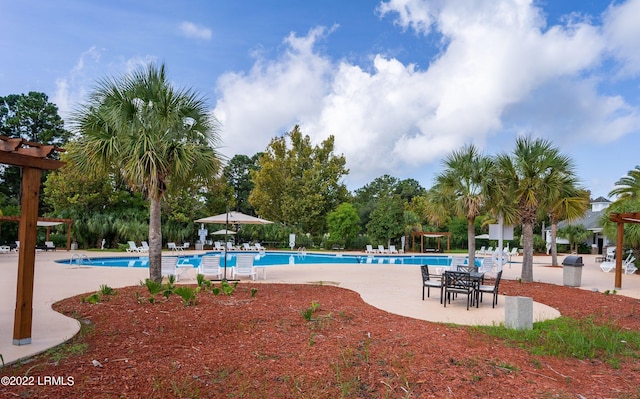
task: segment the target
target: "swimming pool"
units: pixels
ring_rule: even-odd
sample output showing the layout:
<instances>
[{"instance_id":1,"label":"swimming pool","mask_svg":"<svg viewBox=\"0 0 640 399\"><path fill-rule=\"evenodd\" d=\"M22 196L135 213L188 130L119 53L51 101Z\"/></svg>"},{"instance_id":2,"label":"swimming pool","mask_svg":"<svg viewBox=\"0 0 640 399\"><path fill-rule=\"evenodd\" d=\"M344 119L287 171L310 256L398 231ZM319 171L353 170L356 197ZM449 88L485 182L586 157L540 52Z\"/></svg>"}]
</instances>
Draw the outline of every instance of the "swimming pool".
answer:
<instances>
[{"instance_id":1,"label":"swimming pool","mask_svg":"<svg viewBox=\"0 0 640 399\"><path fill-rule=\"evenodd\" d=\"M448 266L451 262L452 256L434 255L402 255L398 256L386 255L363 255L341 254L305 253L297 252L267 252L263 253L249 252L255 254L254 266L292 265L319 264L387 264L410 265L421 265L426 264ZM99 257L91 258L83 256L69 259L58 260L57 263L93 266L120 267L148 267L149 261L147 256L129 257ZM180 255L178 264L196 267L200 264L201 255ZM235 263L237 252L229 252L227 256L227 267L233 267ZM206 255L221 255L220 251L206 252Z\"/></svg>"}]
</instances>

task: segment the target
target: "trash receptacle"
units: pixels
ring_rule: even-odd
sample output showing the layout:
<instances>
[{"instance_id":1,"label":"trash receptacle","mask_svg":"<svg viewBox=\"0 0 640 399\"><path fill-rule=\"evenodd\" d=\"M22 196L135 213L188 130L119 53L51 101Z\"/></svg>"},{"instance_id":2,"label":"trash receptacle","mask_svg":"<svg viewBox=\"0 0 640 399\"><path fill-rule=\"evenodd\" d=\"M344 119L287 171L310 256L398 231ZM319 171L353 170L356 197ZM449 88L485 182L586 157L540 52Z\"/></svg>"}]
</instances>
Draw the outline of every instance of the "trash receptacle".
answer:
<instances>
[{"instance_id":1,"label":"trash receptacle","mask_svg":"<svg viewBox=\"0 0 640 399\"><path fill-rule=\"evenodd\" d=\"M581 278L583 263L582 256L567 256L562 263L563 267L563 284L566 286L579 287L581 284Z\"/></svg>"}]
</instances>

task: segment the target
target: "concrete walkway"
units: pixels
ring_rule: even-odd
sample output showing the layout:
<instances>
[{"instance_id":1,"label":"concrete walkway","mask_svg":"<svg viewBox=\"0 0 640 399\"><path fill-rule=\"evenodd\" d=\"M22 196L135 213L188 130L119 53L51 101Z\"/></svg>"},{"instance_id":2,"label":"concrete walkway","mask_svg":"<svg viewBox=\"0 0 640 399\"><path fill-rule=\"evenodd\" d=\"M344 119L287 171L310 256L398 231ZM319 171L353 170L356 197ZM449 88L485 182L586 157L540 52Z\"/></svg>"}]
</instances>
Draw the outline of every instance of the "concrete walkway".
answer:
<instances>
[{"instance_id":1,"label":"concrete walkway","mask_svg":"<svg viewBox=\"0 0 640 399\"><path fill-rule=\"evenodd\" d=\"M56 259L69 259L74 254L64 251L36 253L32 339L32 344L17 346L12 344L18 257L16 253L0 254L0 353L8 363L40 353L69 339L79 331L79 322L53 311L50 306L55 302L71 296L96 292L103 283L113 288L135 285L148 277L148 268L90 267L55 263ZM266 268L267 279L258 282L287 283L316 283L333 284L359 292L364 301L382 310L405 316L429 321L470 325L484 325L499 324L505 320L504 297L500 297L496 309L491 308L490 301L485 301L478 309L474 308L467 311L465 301L454 301L445 308L439 303L439 293L432 291L432 297L421 300L422 282L419 267L406 265L361 264L320 264L316 265L296 265L270 266ZM583 255L582 289L614 290L614 273L603 273L595 262L595 256ZM563 269L548 267L551 257L534 257L534 280L563 285ZM640 275L623 275L622 288L617 294L640 298ZM534 303L534 321L558 317L558 311L543 304ZM522 257L514 257L514 263L504 266L503 279L519 279ZM126 253L92 252L77 251L90 257L131 255ZM560 263L565 256L559 256ZM195 284L193 280L184 282ZM198 252L188 251L190 255Z\"/></svg>"}]
</instances>

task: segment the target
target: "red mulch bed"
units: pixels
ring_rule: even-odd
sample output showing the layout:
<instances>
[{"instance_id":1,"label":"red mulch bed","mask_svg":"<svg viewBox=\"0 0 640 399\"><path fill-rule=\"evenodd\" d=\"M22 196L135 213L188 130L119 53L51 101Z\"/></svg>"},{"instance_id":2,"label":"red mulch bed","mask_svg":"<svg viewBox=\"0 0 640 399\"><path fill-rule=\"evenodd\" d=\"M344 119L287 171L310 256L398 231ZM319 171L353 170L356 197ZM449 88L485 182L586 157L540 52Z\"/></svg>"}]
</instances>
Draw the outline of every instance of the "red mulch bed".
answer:
<instances>
[{"instance_id":1,"label":"red mulch bed","mask_svg":"<svg viewBox=\"0 0 640 399\"><path fill-rule=\"evenodd\" d=\"M139 303L135 294L148 295L145 287L127 287L97 304L82 303L79 296L64 300L54 306L56 310L81 320L85 327L82 334L67 343L60 359L51 354L38 356L21 365L7 366L0 372L2 376L33 376L36 385L1 387L0 397L42 398L336 398L628 398L640 396L640 363L634 359L624 359L617 369L602 360L566 358L534 355L471 328L433 323L390 314L368 305L355 292L331 286L241 283L232 297L200 292L195 306L185 306L175 294L166 300L160 296L155 304ZM622 328L636 330L640 328L640 301L619 295L605 295L580 289L539 283L526 284L502 280L500 294L531 297L560 310L563 315L581 319L590 317L599 323L614 323ZM37 385L46 376L73 378L73 386ZM302 314L313 302L320 304L309 322ZM251 288L257 289L257 295L251 296Z\"/></svg>"}]
</instances>

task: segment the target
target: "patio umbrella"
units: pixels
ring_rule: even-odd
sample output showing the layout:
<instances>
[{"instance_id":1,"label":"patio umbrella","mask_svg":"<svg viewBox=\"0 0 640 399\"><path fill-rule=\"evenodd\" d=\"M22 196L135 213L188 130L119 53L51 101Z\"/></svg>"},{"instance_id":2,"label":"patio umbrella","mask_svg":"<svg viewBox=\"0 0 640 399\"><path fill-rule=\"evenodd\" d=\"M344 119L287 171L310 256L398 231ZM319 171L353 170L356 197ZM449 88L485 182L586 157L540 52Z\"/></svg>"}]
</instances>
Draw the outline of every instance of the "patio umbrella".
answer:
<instances>
[{"instance_id":1,"label":"patio umbrella","mask_svg":"<svg viewBox=\"0 0 640 399\"><path fill-rule=\"evenodd\" d=\"M269 224L273 222L267 220L252 216L240 212L233 211L222 214L199 219L194 222L200 223L227 224L225 225L234 224Z\"/></svg>"},{"instance_id":2,"label":"patio umbrella","mask_svg":"<svg viewBox=\"0 0 640 399\"><path fill-rule=\"evenodd\" d=\"M483 234L475 236L476 239L490 239L490 238L489 234Z\"/></svg>"},{"instance_id":3,"label":"patio umbrella","mask_svg":"<svg viewBox=\"0 0 640 399\"><path fill-rule=\"evenodd\" d=\"M235 231L223 229L224 230L220 230L210 233L213 235L232 235L237 233Z\"/></svg>"},{"instance_id":4,"label":"patio umbrella","mask_svg":"<svg viewBox=\"0 0 640 399\"><path fill-rule=\"evenodd\" d=\"M225 241L227 240L227 236L230 232L228 229L230 224L271 224L273 222L239 212L233 211L196 220L195 222L200 223L225 224L225 234ZM227 260L226 252L227 248L225 244L224 249L224 275L223 280L226 280Z\"/></svg>"}]
</instances>

